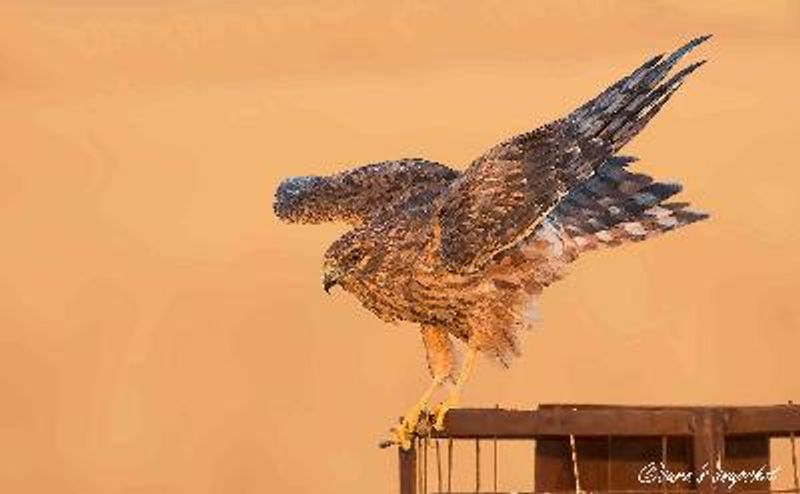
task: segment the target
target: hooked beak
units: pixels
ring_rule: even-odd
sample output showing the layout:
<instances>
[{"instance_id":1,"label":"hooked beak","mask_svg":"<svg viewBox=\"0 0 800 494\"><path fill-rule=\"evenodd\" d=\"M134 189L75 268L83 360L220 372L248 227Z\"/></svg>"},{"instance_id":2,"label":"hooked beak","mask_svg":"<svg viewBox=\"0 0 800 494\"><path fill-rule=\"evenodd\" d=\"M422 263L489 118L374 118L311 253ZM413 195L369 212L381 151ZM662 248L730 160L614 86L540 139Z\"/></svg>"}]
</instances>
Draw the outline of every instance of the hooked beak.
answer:
<instances>
[{"instance_id":1,"label":"hooked beak","mask_svg":"<svg viewBox=\"0 0 800 494\"><path fill-rule=\"evenodd\" d=\"M326 293L330 294L330 289L334 287L334 286L338 284L338 279L334 276L332 274L326 273L323 278L323 288Z\"/></svg>"}]
</instances>

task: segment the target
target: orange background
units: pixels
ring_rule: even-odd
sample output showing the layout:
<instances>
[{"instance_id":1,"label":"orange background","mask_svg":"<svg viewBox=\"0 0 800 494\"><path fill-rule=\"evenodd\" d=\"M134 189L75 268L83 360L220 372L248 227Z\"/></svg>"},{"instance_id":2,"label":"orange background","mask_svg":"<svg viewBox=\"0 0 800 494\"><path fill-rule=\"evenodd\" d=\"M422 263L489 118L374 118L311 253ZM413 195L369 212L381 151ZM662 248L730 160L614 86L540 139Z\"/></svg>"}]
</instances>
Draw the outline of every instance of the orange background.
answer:
<instances>
[{"instance_id":1,"label":"orange background","mask_svg":"<svg viewBox=\"0 0 800 494\"><path fill-rule=\"evenodd\" d=\"M271 214L272 193L282 177L325 172L389 158L424 156L461 167L500 138L537 126L575 107L657 52L672 49L691 37L710 31L717 36L692 57L710 59L626 152L643 158L637 168L685 183L684 197L714 215L712 220L639 245L585 256L542 300L543 324L524 337L523 356L508 372L481 361L464 397L465 405L531 407L543 402L684 403L767 404L800 398L796 358L800 335L800 239L797 144L800 109L800 2L214 2L5 0L0 9L0 493L395 492L396 455L376 448L391 423L414 401L429 380L415 327L385 325L338 289L329 297L320 288L321 253L344 227L282 225Z\"/></svg>"}]
</instances>

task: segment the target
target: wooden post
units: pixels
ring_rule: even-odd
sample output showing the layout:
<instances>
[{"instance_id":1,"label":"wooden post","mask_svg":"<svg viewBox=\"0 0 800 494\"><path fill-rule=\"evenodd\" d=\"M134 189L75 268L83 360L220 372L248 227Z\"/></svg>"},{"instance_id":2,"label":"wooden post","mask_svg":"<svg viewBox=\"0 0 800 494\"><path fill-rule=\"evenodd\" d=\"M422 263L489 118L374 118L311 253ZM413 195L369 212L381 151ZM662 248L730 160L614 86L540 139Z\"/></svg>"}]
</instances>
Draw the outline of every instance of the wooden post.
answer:
<instances>
[{"instance_id":1,"label":"wooden post","mask_svg":"<svg viewBox=\"0 0 800 494\"><path fill-rule=\"evenodd\" d=\"M700 494L712 494L718 491L719 485L711 480L715 473L724 453L724 434L722 418L718 410L710 409L697 409L694 419L693 448L693 464L695 475L696 486Z\"/></svg>"},{"instance_id":2,"label":"wooden post","mask_svg":"<svg viewBox=\"0 0 800 494\"><path fill-rule=\"evenodd\" d=\"M405 450L398 445L399 460L400 494L417 494L417 458L416 441L412 441L411 446L409 450Z\"/></svg>"}]
</instances>

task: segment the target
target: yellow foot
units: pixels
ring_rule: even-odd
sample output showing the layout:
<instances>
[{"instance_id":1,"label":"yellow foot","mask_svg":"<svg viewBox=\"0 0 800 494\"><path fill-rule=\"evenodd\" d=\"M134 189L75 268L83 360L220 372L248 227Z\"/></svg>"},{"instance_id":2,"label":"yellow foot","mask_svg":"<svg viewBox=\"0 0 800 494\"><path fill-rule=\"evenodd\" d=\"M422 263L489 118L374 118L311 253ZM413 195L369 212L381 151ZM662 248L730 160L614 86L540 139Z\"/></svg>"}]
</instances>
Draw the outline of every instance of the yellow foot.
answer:
<instances>
[{"instance_id":1,"label":"yellow foot","mask_svg":"<svg viewBox=\"0 0 800 494\"><path fill-rule=\"evenodd\" d=\"M444 430L444 420L447 413L453 406L454 404L451 399L446 399L440 403L433 408L432 413L434 420L434 424L433 426L435 430L440 431Z\"/></svg>"},{"instance_id":2,"label":"yellow foot","mask_svg":"<svg viewBox=\"0 0 800 494\"><path fill-rule=\"evenodd\" d=\"M408 451L411 447L413 435L409 433L401 427L391 429L394 436L394 439L388 443L391 444L397 444L404 450Z\"/></svg>"},{"instance_id":3,"label":"yellow foot","mask_svg":"<svg viewBox=\"0 0 800 494\"><path fill-rule=\"evenodd\" d=\"M406 414L399 425L391 429L395 437L395 443L401 446L405 450L411 449L411 444L419 422L422 411L421 409L415 407Z\"/></svg>"}]
</instances>

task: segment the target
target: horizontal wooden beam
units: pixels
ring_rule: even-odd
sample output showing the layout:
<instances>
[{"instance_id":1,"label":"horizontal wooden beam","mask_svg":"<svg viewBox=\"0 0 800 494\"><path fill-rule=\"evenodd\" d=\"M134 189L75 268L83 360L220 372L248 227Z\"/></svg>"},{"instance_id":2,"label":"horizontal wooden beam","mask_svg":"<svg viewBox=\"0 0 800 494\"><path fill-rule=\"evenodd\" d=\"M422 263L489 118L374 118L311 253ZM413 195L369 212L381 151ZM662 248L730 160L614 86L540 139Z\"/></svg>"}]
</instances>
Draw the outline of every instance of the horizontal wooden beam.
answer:
<instances>
[{"instance_id":1,"label":"horizontal wooden beam","mask_svg":"<svg viewBox=\"0 0 800 494\"><path fill-rule=\"evenodd\" d=\"M614 489L608 490L598 491L598 494L652 494L657 491L650 489ZM770 489L772 490L760 489L746 490L746 494L783 494L800 493L800 489L788 488L783 489ZM575 494L575 490L565 490L563 491L501 491L491 494ZM670 488L668 491L669 494L699 494L698 489L676 489ZM474 491L448 491L448 494L474 494Z\"/></svg>"},{"instance_id":2,"label":"horizontal wooden beam","mask_svg":"<svg viewBox=\"0 0 800 494\"><path fill-rule=\"evenodd\" d=\"M433 437L523 439L532 439L545 436L661 436L689 436L694 434L699 414L712 409L723 421L722 428L726 435L761 434L772 436L784 436L792 432L800 432L800 406L789 405L746 407L656 407L582 405L544 405L538 410L476 409L453 409L445 416L444 431L433 431Z\"/></svg>"},{"instance_id":3,"label":"horizontal wooden beam","mask_svg":"<svg viewBox=\"0 0 800 494\"><path fill-rule=\"evenodd\" d=\"M442 433L433 432L435 437L447 437L460 438L471 437L532 439L539 436L563 436L572 434L578 436L605 436L609 435L638 436L691 435L693 413L685 411L662 410L654 411L630 410L584 410L548 409L524 411L520 410L490 409L453 409L446 416Z\"/></svg>"},{"instance_id":4,"label":"horizontal wooden beam","mask_svg":"<svg viewBox=\"0 0 800 494\"><path fill-rule=\"evenodd\" d=\"M791 433L800 433L800 405L778 405L766 407L726 407L723 412L725 420L724 429L727 434L764 434L772 436L785 436Z\"/></svg>"},{"instance_id":5,"label":"horizontal wooden beam","mask_svg":"<svg viewBox=\"0 0 800 494\"><path fill-rule=\"evenodd\" d=\"M730 435L761 434L772 436L786 436L793 432L800 433L800 404L786 404L758 406L628 406L597 404L582 404L578 405L560 404L544 404L539 407L546 410L558 409L601 410L635 410L650 411L681 410L699 414L707 410L712 410L719 414L723 422L725 433Z\"/></svg>"}]
</instances>

